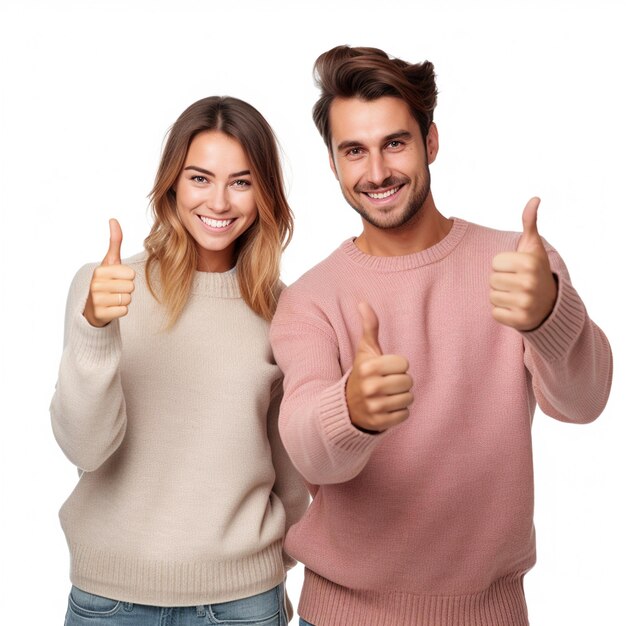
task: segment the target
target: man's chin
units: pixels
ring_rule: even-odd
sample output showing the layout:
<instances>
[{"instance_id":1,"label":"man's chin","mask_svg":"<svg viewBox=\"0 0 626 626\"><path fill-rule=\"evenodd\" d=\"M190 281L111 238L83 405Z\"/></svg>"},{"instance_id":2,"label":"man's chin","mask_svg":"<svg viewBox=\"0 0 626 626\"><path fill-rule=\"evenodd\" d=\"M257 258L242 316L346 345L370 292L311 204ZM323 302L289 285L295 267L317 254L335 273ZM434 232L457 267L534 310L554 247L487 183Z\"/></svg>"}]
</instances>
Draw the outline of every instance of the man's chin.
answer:
<instances>
[{"instance_id":1,"label":"man's chin","mask_svg":"<svg viewBox=\"0 0 626 626\"><path fill-rule=\"evenodd\" d=\"M384 212L374 213L366 210L362 207L357 208L353 207L365 221L373 226L382 230L394 230L402 227L412 220L415 216L418 211L408 210L405 206L404 208L390 209Z\"/></svg>"}]
</instances>

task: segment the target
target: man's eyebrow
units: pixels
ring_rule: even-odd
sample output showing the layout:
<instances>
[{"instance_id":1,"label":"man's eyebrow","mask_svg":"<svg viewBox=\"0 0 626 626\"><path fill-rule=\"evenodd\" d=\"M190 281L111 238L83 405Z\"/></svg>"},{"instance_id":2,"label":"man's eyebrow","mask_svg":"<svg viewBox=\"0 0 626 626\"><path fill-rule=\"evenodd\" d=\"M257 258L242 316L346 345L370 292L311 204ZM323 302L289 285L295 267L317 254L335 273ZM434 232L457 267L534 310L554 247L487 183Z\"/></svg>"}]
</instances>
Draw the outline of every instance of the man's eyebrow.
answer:
<instances>
[{"instance_id":1,"label":"man's eyebrow","mask_svg":"<svg viewBox=\"0 0 626 626\"><path fill-rule=\"evenodd\" d=\"M413 136L413 134L407 130L400 130L386 136L382 139L382 143L387 143L390 141L401 139L411 139ZM340 143L337 147L337 151L342 151L349 148L361 147L363 143L355 140L347 140Z\"/></svg>"},{"instance_id":2,"label":"man's eyebrow","mask_svg":"<svg viewBox=\"0 0 626 626\"><path fill-rule=\"evenodd\" d=\"M337 151L342 151L348 148L359 147L362 145L360 142L353 140L348 140L341 142L337 147Z\"/></svg>"},{"instance_id":3,"label":"man's eyebrow","mask_svg":"<svg viewBox=\"0 0 626 626\"><path fill-rule=\"evenodd\" d=\"M399 139L411 139L414 135L409 131L405 130L401 130L386 136L383 140L383 143L387 143L387 142Z\"/></svg>"},{"instance_id":4,"label":"man's eyebrow","mask_svg":"<svg viewBox=\"0 0 626 626\"><path fill-rule=\"evenodd\" d=\"M209 176L215 176L215 174L209 170L197 166L191 165L184 168L184 170L193 170L205 174ZM243 170L229 174L229 178L231 178L243 176L250 175L250 170Z\"/></svg>"}]
</instances>

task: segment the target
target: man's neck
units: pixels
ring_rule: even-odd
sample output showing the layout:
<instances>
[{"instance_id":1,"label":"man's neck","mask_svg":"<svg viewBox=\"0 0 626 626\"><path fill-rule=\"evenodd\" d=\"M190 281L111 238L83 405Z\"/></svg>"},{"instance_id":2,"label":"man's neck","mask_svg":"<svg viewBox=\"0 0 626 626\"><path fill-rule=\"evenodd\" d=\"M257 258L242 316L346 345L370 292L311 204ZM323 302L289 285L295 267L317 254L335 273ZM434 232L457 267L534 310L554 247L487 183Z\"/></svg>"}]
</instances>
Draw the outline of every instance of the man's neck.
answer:
<instances>
[{"instance_id":1,"label":"man's neck","mask_svg":"<svg viewBox=\"0 0 626 626\"><path fill-rule=\"evenodd\" d=\"M355 240L356 247L366 254L377 256L400 256L420 252L435 245L447 236L452 227L453 221L444 217L436 208L431 198L431 203L427 202L413 218L401 227L388 229L382 229L364 221L364 230Z\"/></svg>"}]
</instances>

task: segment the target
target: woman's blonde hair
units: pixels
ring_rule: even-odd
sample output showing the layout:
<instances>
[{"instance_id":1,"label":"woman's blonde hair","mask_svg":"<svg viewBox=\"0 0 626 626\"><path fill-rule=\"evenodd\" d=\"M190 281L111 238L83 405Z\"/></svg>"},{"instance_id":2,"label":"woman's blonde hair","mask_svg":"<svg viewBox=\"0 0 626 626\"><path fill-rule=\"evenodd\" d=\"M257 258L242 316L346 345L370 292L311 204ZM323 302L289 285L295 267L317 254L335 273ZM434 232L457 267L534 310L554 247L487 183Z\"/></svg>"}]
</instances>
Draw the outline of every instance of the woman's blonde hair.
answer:
<instances>
[{"instance_id":1,"label":"woman's blonde hair","mask_svg":"<svg viewBox=\"0 0 626 626\"><path fill-rule=\"evenodd\" d=\"M277 141L271 128L262 115L251 105L237 98L213 96L197 101L184 111L170 129L150 197L154 221L151 231L144 243L148 255L146 269L149 291L167 308L169 328L176 323L188 299L198 259L196 244L183 225L178 214L174 188L183 167L191 141L199 132L215 130L230 136L239 142L249 160L258 215L249 229L238 238L236 245L236 262L238 282L243 298L253 311L268 321L272 318L277 303L281 254L291 238L293 230L293 216L286 199ZM158 268L159 286L155 289L154 271Z\"/></svg>"}]
</instances>

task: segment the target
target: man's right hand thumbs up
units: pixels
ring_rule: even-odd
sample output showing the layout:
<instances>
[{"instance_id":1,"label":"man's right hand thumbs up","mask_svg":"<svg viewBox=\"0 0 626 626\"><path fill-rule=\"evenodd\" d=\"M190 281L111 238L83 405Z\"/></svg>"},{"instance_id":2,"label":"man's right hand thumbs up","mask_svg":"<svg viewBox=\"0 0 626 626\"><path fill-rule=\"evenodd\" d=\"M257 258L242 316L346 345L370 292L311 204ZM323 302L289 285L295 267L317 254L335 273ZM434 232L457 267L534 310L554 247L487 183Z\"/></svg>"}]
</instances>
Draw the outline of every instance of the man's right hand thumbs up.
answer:
<instances>
[{"instance_id":1,"label":"man's right hand thumbs up","mask_svg":"<svg viewBox=\"0 0 626 626\"><path fill-rule=\"evenodd\" d=\"M352 423L361 430L377 432L385 430L406 420L409 414L408 407L414 399L410 391L413 381L408 372L409 364L406 358L398 355L386 355L381 348L378 339L378 318L369 304L363 302L359 304L363 332L357 348L352 371L347 381L346 392L347 405Z\"/></svg>"},{"instance_id":2,"label":"man's right hand thumbs up","mask_svg":"<svg viewBox=\"0 0 626 626\"><path fill-rule=\"evenodd\" d=\"M131 268L121 264L121 254L122 232L120 226L116 219L111 219L109 223L110 235L109 247L101 265L95 269L91 281L89 293L83 315L92 326L103 327L113 320L125 316L128 312L128 307L131 301L131 295L134 289L135 271Z\"/></svg>"}]
</instances>

